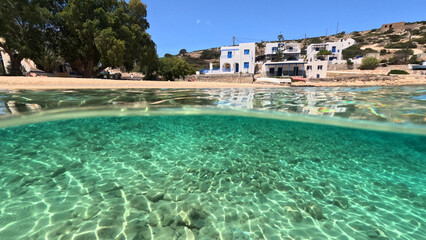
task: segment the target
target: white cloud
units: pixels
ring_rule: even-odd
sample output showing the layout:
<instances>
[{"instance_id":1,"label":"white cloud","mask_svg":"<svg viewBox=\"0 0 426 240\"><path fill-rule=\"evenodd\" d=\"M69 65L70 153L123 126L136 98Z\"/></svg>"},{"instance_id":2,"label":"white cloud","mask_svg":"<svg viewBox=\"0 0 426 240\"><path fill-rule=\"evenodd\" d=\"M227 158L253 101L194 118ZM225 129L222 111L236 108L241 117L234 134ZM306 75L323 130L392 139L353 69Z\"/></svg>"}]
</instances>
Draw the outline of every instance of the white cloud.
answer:
<instances>
[{"instance_id":1,"label":"white cloud","mask_svg":"<svg viewBox=\"0 0 426 240\"><path fill-rule=\"evenodd\" d=\"M199 20L196 20L197 25L198 24L202 21L198 19Z\"/></svg>"}]
</instances>

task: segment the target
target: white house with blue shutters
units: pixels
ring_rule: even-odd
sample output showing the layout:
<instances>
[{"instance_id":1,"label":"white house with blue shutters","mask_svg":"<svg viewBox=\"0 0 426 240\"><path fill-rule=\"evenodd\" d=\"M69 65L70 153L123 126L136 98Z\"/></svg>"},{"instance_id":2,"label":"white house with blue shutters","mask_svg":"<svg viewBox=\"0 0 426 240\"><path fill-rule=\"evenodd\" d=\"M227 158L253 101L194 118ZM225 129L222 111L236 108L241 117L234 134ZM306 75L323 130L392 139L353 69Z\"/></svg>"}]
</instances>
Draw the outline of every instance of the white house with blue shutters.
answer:
<instances>
[{"instance_id":1,"label":"white house with blue shutters","mask_svg":"<svg viewBox=\"0 0 426 240\"><path fill-rule=\"evenodd\" d=\"M220 66L220 70L214 73L226 74L227 73L231 74L236 73L249 73L254 74L255 68L255 50L256 46L255 43L241 43L237 46L231 46L221 47Z\"/></svg>"},{"instance_id":2,"label":"white house with blue shutters","mask_svg":"<svg viewBox=\"0 0 426 240\"><path fill-rule=\"evenodd\" d=\"M286 61L295 61L300 60L301 56L301 48L299 43L283 43L274 42L270 43L266 43L265 50L266 61L267 60L271 60L277 53L279 48L282 51L283 57Z\"/></svg>"},{"instance_id":3,"label":"white house with blue shutters","mask_svg":"<svg viewBox=\"0 0 426 240\"><path fill-rule=\"evenodd\" d=\"M307 60L308 62L312 62L318 60L322 61L323 60L327 60L331 63L342 63L347 62L343 60L343 58L342 51L347 48L355 44L357 42L353 39L351 38L345 39L347 40L342 39L336 42L319 43L311 44L307 47ZM319 57L318 58L317 53L322 50L327 50L331 52L333 54L323 57L324 56Z\"/></svg>"}]
</instances>

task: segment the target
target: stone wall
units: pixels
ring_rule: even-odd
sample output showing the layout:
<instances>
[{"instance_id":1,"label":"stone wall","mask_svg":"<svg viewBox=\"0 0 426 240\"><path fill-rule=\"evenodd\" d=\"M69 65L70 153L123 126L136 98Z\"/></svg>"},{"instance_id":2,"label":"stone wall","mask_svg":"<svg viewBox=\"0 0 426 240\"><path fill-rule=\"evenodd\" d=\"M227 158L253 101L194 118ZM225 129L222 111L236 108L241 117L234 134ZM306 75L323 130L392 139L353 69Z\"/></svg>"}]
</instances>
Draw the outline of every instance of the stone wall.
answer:
<instances>
[{"instance_id":1,"label":"stone wall","mask_svg":"<svg viewBox=\"0 0 426 240\"><path fill-rule=\"evenodd\" d=\"M345 63L346 64L329 64L327 70L330 71L335 71L350 70L360 68L358 67L362 64L356 64L354 63L351 68L351 66L347 67L349 66Z\"/></svg>"},{"instance_id":2,"label":"stone wall","mask_svg":"<svg viewBox=\"0 0 426 240\"><path fill-rule=\"evenodd\" d=\"M381 26L380 31L386 31L390 29L399 30L412 29L418 27L418 24L407 24L404 22L395 22L397 23L392 23L384 24Z\"/></svg>"},{"instance_id":3,"label":"stone wall","mask_svg":"<svg viewBox=\"0 0 426 240\"><path fill-rule=\"evenodd\" d=\"M200 75L194 75L186 78L185 80L192 79L193 76L195 81L206 82L218 82L239 83L252 83L254 80L254 76L251 74L204 74Z\"/></svg>"},{"instance_id":4,"label":"stone wall","mask_svg":"<svg viewBox=\"0 0 426 240\"><path fill-rule=\"evenodd\" d=\"M394 80L398 78L398 76L392 76L373 74L351 74L333 73L329 73L327 79L310 79L311 82L322 81L326 80L329 81L338 81L336 82L343 81L379 81Z\"/></svg>"}]
</instances>

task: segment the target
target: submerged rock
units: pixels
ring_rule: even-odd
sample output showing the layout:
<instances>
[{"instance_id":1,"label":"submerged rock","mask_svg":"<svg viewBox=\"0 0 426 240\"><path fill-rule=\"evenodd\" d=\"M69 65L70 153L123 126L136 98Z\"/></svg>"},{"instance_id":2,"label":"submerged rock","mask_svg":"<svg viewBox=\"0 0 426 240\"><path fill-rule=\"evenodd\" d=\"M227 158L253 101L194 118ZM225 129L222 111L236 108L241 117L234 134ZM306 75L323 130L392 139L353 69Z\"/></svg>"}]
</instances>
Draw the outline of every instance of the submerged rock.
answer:
<instances>
[{"instance_id":1,"label":"submerged rock","mask_svg":"<svg viewBox=\"0 0 426 240\"><path fill-rule=\"evenodd\" d=\"M295 211L291 211L290 214L293 220L297 222L301 222L303 219L303 217L300 211L298 210L293 210Z\"/></svg>"},{"instance_id":2,"label":"submerged rock","mask_svg":"<svg viewBox=\"0 0 426 240\"><path fill-rule=\"evenodd\" d=\"M276 182L275 184L276 188L280 191L289 191L294 190L294 188L290 186L285 184L286 183L280 182Z\"/></svg>"},{"instance_id":3,"label":"submerged rock","mask_svg":"<svg viewBox=\"0 0 426 240\"><path fill-rule=\"evenodd\" d=\"M149 211L148 201L147 201L145 197L141 196L134 196L130 201L130 206L133 208L143 211Z\"/></svg>"},{"instance_id":4,"label":"submerged rock","mask_svg":"<svg viewBox=\"0 0 426 240\"><path fill-rule=\"evenodd\" d=\"M85 212L81 215L81 219L85 221L89 220L96 216L99 212L101 209L99 207L95 206L90 206L92 207L87 208Z\"/></svg>"},{"instance_id":5,"label":"submerged rock","mask_svg":"<svg viewBox=\"0 0 426 240\"><path fill-rule=\"evenodd\" d=\"M333 200L333 204L342 209L348 209L350 206L347 198L340 196L336 197L334 197Z\"/></svg>"},{"instance_id":6,"label":"submerged rock","mask_svg":"<svg viewBox=\"0 0 426 240\"><path fill-rule=\"evenodd\" d=\"M170 227L169 226L162 228L158 229L154 236L155 239L176 239L177 237L174 230Z\"/></svg>"},{"instance_id":7,"label":"submerged rock","mask_svg":"<svg viewBox=\"0 0 426 240\"><path fill-rule=\"evenodd\" d=\"M151 189L147 192L146 196L149 200L153 202L158 202L156 201L162 200L165 194L165 191L160 189Z\"/></svg>"},{"instance_id":8,"label":"submerged rock","mask_svg":"<svg viewBox=\"0 0 426 240\"><path fill-rule=\"evenodd\" d=\"M60 167L62 168L59 168L56 170L51 174L51 177L54 178L61 174L66 172L67 171L65 167Z\"/></svg>"},{"instance_id":9,"label":"submerged rock","mask_svg":"<svg viewBox=\"0 0 426 240\"><path fill-rule=\"evenodd\" d=\"M262 192L265 194L266 194L273 190L270 186L270 184L266 182L263 182L260 187Z\"/></svg>"},{"instance_id":10,"label":"submerged rock","mask_svg":"<svg viewBox=\"0 0 426 240\"><path fill-rule=\"evenodd\" d=\"M306 180L305 177L300 175L300 176L295 177L295 181L300 182L302 182Z\"/></svg>"},{"instance_id":11,"label":"submerged rock","mask_svg":"<svg viewBox=\"0 0 426 240\"><path fill-rule=\"evenodd\" d=\"M305 211L307 211L314 219L318 220L325 219L323 215L322 210L318 203L314 202L316 201L312 201L305 205Z\"/></svg>"},{"instance_id":12,"label":"submerged rock","mask_svg":"<svg viewBox=\"0 0 426 240\"><path fill-rule=\"evenodd\" d=\"M201 192L207 192L210 186L210 185L209 183L205 181L205 182L200 183L199 188Z\"/></svg>"},{"instance_id":13,"label":"submerged rock","mask_svg":"<svg viewBox=\"0 0 426 240\"><path fill-rule=\"evenodd\" d=\"M321 190L315 189L317 190L314 190L312 195L314 195L312 196L318 199L324 199L324 196Z\"/></svg>"},{"instance_id":14,"label":"submerged rock","mask_svg":"<svg viewBox=\"0 0 426 240\"><path fill-rule=\"evenodd\" d=\"M374 206L376 205L371 205L365 208L367 209L365 210L370 211L375 211L378 209Z\"/></svg>"},{"instance_id":15,"label":"submerged rock","mask_svg":"<svg viewBox=\"0 0 426 240\"><path fill-rule=\"evenodd\" d=\"M105 192L110 192L122 189L123 187L114 183L106 183L108 184L99 187L99 190Z\"/></svg>"}]
</instances>

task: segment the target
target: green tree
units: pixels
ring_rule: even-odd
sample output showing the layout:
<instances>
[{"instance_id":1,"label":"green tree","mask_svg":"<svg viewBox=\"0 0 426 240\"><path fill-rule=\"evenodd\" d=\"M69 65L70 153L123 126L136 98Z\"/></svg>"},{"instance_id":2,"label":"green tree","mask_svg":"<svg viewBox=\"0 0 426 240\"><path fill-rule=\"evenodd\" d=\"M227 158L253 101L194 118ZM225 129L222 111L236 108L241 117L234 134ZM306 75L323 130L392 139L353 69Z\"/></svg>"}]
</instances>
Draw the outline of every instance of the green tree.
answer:
<instances>
[{"instance_id":1,"label":"green tree","mask_svg":"<svg viewBox=\"0 0 426 240\"><path fill-rule=\"evenodd\" d=\"M379 65L380 61L377 59L373 57L367 57L369 58L364 58L362 61L362 65L360 67L361 70L372 70L376 69Z\"/></svg>"},{"instance_id":2,"label":"green tree","mask_svg":"<svg viewBox=\"0 0 426 240\"><path fill-rule=\"evenodd\" d=\"M330 55L333 53L330 51L325 49L321 49L317 54L317 57L320 59L324 60L326 56Z\"/></svg>"},{"instance_id":3,"label":"green tree","mask_svg":"<svg viewBox=\"0 0 426 240\"><path fill-rule=\"evenodd\" d=\"M277 36L278 40L278 44L277 51L275 55L275 58L277 62L280 62L284 60L284 50L283 52L284 46L284 38L282 34L281 33Z\"/></svg>"},{"instance_id":4,"label":"green tree","mask_svg":"<svg viewBox=\"0 0 426 240\"><path fill-rule=\"evenodd\" d=\"M392 64L407 64L409 57L414 54L414 51L411 49L401 49L396 51L393 56L392 61L389 62Z\"/></svg>"},{"instance_id":5,"label":"green tree","mask_svg":"<svg viewBox=\"0 0 426 240\"><path fill-rule=\"evenodd\" d=\"M40 69L44 71L49 72L57 71L60 65L64 63L63 59L54 52L53 50L49 49L45 49L45 50L40 53L39 53L37 57L32 59L36 65L38 69Z\"/></svg>"},{"instance_id":6,"label":"green tree","mask_svg":"<svg viewBox=\"0 0 426 240\"><path fill-rule=\"evenodd\" d=\"M0 38L2 39L0 42L0 46L10 57L11 66L9 74L14 75L22 75L21 62L24 58L35 58L42 52L45 47L45 43L43 35L50 17L52 9L48 9L53 5L47 0L3 0L0 4Z\"/></svg>"},{"instance_id":7,"label":"green tree","mask_svg":"<svg viewBox=\"0 0 426 240\"><path fill-rule=\"evenodd\" d=\"M343 57L346 60L350 58L353 58L358 56L362 56L364 54L363 50L361 50L359 45L357 44L356 44L347 48L342 51Z\"/></svg>"},{"instance_id":8,"label":"green tree","mask_svg":"<svg viewBox=\"0 0 426 240\"><path fill-rule=\"evenodd\" d=\"M159 69L158 73L162 76L163 76L165 80L173 80L177 78L182 78L186 76L194 73L194 71L190 66L184 59L177 57L167 57L159 59Z\"/></svg>"},{"instance_id":9,"label":"green tree","mask_svg":"<svg viewBox=\"0 0 426 240\"><path fill-rule=\"evenodd\" d=\"M150 35L145 32L149 25L146 19L146 6L139 0L130 0L129 3L119 0L69 0L67 6L57 15L57 22L59 31L58 38L60 53L76 72L80 73L85 77L93 77L103 70L107 67L118 67L123 66L128 71L132 70L135 64L140 65L156 58L156 54L151 53L155 50L155 45L151 39ZM140 69L153 70L153 66Z\"/></svg>"},{"instance_id":10,"label":"green tree","mask_svg":"<svg viewBox=\"0 0 426 240\"><path fill-rule=\"evenodd\" d=\"M179 55L184 55L188 52L187 51L186 49L182 49L179 51Z\"/></svg>"}]
</instances>

